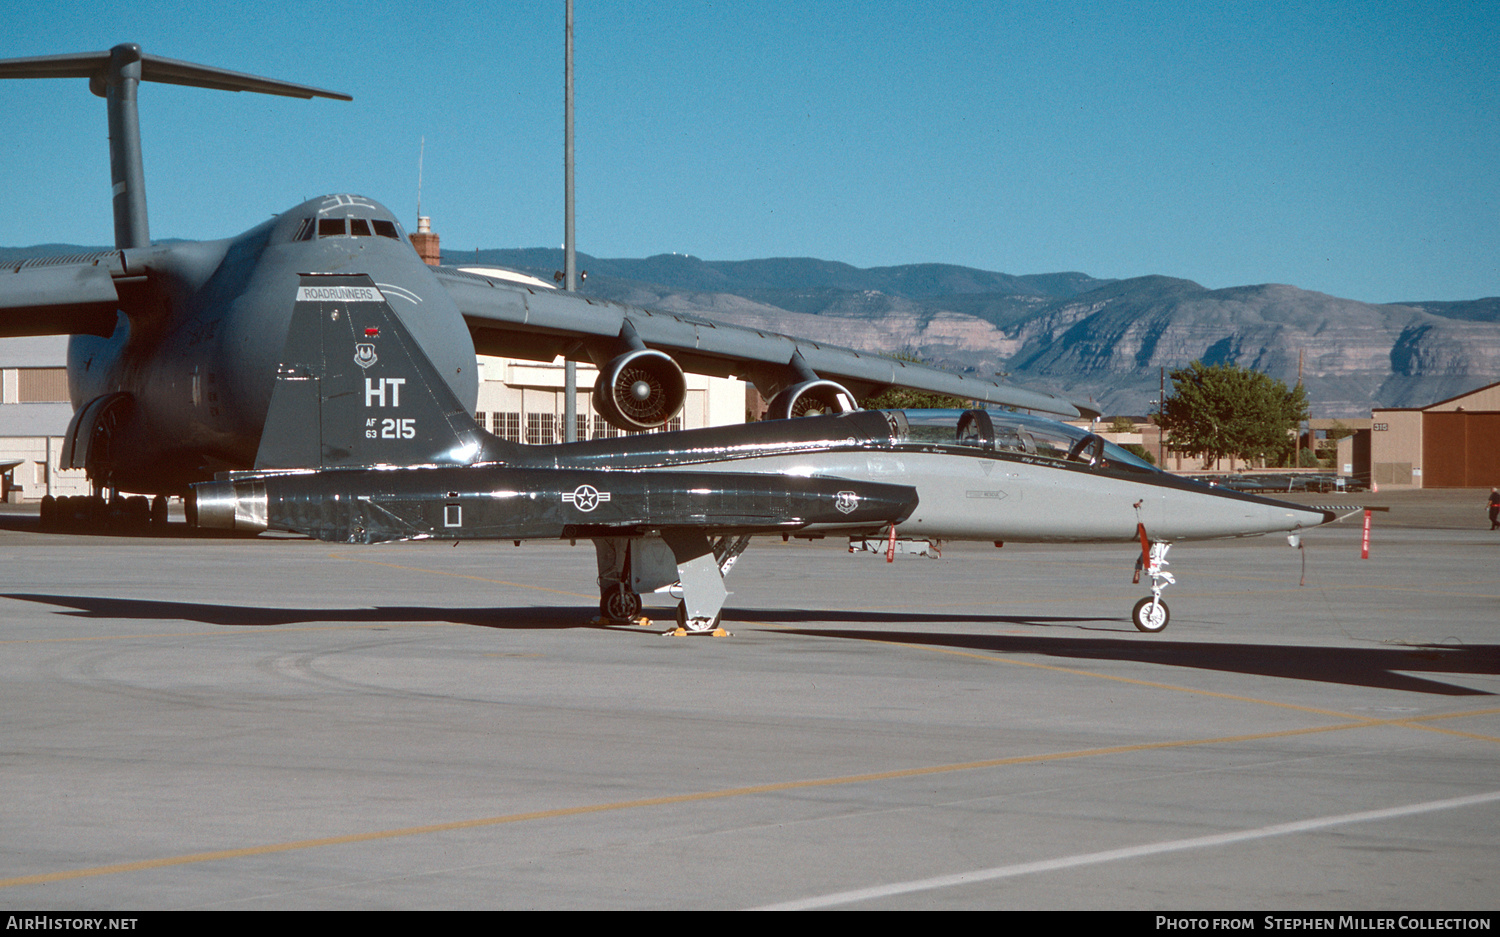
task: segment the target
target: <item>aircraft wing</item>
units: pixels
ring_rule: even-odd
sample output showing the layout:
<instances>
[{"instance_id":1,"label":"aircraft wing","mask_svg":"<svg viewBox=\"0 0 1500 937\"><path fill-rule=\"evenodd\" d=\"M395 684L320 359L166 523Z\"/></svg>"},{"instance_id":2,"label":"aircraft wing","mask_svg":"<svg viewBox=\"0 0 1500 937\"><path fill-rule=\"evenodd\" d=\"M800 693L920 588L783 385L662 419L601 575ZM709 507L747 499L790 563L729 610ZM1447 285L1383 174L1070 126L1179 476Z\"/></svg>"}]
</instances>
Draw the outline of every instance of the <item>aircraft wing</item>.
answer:
<instances>
[{"instance_id":1,"label":"aircraft wing","mask_svg":"<svg viewBox=\"0 0 1500 937\"><path fill-rule=\"evenodd\" d=\"M686 371L720 377L734 376L751 381L767 397L813 372L820 379L839 383L861 398L895 387L948 394L989 403L1075 417L1098 416L1097 412L1056 395L949 372L880 355L688 315L661 312L559 291L532 288L442 267L434 272L467 320L478 353L549 361L562 354L577 359L591 345L609 349L627 333L649 348L669 354Z\"/></svg>"},{"instance_id":2,"label":"aircraft wing","mask_svg":"<svg viewBox=\"0 0 1500 937\"><path fill-rule=\"evenodd\" d=\"M127 275L124 254L119 251L103 251L87 254L9 261L0 267L0 337L69 334L111 335L116 325L116 311L123 305L119 283L130 283L137 279Z\"/></svg>"}]
</instances>

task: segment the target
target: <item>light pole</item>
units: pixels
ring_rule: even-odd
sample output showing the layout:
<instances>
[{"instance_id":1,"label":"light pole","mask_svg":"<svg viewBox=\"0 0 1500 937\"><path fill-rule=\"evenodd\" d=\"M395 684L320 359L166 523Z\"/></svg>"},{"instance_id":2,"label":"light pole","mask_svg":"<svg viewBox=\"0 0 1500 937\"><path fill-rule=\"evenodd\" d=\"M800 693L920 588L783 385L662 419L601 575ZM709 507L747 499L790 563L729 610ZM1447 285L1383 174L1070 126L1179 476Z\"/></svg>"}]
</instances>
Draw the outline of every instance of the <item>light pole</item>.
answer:
<instances>
[{"instance_id":1,"label":"light pole","mask_svg":"<svg viewBox=\"0 0 1500 937\"><path fill-rule=\"evenodd\" d=\"M565 35L565 237L564 290L574 292L577 288L575 246L574 181L573 14L573 0L566 0ZM576 363L569 357L565 357L564 442L577 441L577 380Z\"/></svg>"}]
</instances>

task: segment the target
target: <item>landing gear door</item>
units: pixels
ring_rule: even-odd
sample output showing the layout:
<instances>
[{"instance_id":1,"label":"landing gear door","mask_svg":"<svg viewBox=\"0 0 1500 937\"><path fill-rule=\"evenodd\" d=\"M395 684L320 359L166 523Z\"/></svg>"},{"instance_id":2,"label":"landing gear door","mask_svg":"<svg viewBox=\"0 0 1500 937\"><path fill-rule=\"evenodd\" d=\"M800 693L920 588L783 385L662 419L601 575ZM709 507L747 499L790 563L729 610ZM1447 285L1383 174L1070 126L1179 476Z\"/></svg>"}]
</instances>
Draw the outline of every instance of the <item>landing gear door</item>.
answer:
<instances>
[{"instance_id":1,"label":"landing gear door","mask_svg":"<svg viewBox=\"0 0 1500 937\"><path fill-rule=\"evenodd\" d=\"M599 583L602 589L611 584L621 583L634 593L650 593L676 583L680 578L674 553L659 536L643 537L601 537L594 540L597 556Z\"/></svg>"},{"instance_id":2,"label":"landing gear door","mask_svg":"<svg viewBox=\"0 0 1500 937\"><path fill-rule=\"evenodd\" d=\"M65 436L59 462L62 469L84 468L91 479L104 486L109 486L112 466L112 445L123 422L129 417L133 403L131 394L116 391L96 398L77 411L72 418Z\"/></svg>"}]
</instances>

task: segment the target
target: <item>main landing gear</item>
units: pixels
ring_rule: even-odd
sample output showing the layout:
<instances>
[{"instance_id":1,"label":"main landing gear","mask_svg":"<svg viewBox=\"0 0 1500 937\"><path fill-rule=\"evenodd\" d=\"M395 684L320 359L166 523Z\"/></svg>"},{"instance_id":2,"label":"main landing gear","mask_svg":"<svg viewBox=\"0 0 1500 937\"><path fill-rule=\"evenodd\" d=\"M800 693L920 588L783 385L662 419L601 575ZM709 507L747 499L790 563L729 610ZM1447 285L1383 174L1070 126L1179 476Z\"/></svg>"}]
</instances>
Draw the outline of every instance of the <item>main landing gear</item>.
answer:
<instances>
[{"instance_id":1,"label":"main landing gear","mask_svg":"<svg viewBox=\"0 0 1500 937\"><path fill-rule=\"evenodd\" d=\"M1166 556L1171 544L1167 542L1151 542L1148 547L1143 541L1143 556L1138 560L1135 581L1139 582L1140 575L1143 570L1150 577L1152 595L1138 600L1132 611L1132 622L1138 630L1148 633L1160 632L1166 628L1170 620L1170 610L1160 596L1166 586L1175 583L1175 577L1162 568L1168 565Z\"/></svg>"},{"instance_id":2,"label":"main landing gear","mask_svg":"<svg viewBox=\"0 0 1500 937\"><path fill-rule=\"evenodd\" d=\"M76 497L43 497L39 510L41 530L89 533L111 533L129 535L162 535L167 529L167 499L160 494L149 500L142 496L125 497L116 493L107 498L99 494Z\"/></svg>"},{"instance_id":3,"label":"main landing gear","mask_svg":"<svg viewBox=\"0 0 1500 937\"><path fill-rule=\"evenodd\" d=\"M622 583L612 583L604 589L600 602L600 617L608 622L618 624L634 624L640 617L642 609L641 596Z\"/></svg>"},{"instance_id":4,"label":"main landing gear","mask_svg":"<svg viewBox=\"0 0 1500 937\"><path fill-rule=\"evenodd\" d=\"M710 539L700 532L670 529L642 537L595 538L599 573L601 619L612 624L640 624L641 592L658 591L681 597L676 610L677 634L700 633L721 634L722 607L728 594L723 579L750 541L750 536L728 536Z\"/></svg>"}]
</instances>

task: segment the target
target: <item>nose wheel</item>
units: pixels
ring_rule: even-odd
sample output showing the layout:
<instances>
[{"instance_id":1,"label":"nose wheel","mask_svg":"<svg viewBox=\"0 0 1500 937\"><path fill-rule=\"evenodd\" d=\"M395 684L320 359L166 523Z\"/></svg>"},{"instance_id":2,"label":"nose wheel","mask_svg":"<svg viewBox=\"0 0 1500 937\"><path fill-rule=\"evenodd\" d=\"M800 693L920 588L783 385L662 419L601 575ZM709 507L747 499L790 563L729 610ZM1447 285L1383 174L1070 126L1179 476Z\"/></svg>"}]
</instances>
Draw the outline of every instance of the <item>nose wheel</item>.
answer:
<instances>
[{"instance_id":1,"label":"nose wheel","mask_svg":"<svg viewBox=\"0 0 1500 937\"><path fill-rule=\"evenodd\" d=\"M1141 598L1135 605L1132 612L1132 620L1136 628L1140 631L1148 633L1155 633L1164 630L1170 620L1170 613L1167 604L1156 596Z\"/></svg>"}]
</instances>

